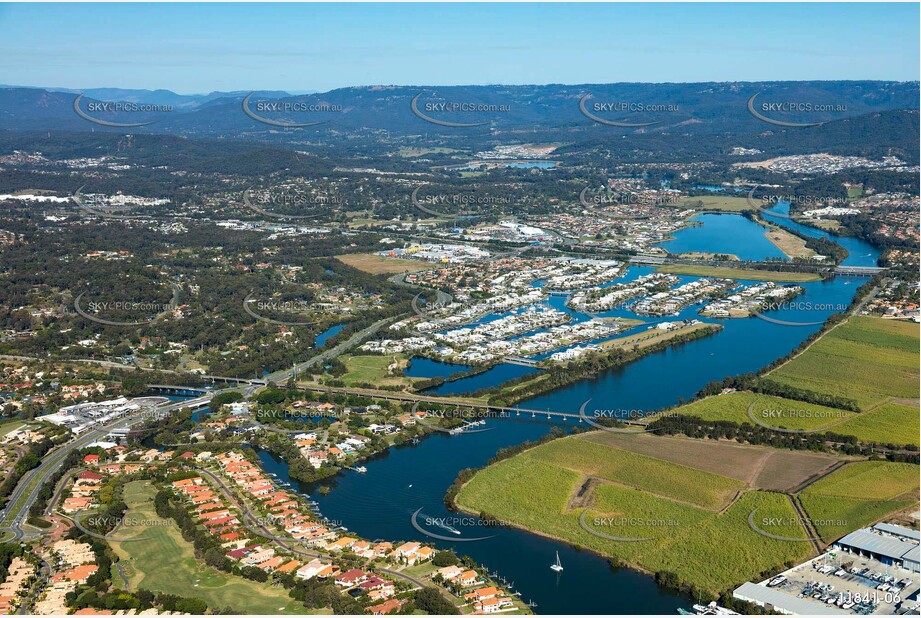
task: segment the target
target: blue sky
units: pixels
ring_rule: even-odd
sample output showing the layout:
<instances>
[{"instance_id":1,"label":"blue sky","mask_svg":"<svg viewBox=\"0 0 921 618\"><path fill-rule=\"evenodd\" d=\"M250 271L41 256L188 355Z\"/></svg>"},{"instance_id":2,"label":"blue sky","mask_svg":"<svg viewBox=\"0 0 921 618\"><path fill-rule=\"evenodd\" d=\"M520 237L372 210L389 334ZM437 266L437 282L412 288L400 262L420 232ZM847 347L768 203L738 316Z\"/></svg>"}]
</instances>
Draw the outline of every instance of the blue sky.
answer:
<instances>
[{"instance_id":1,"label":"blue sky","mask_svg":"<svg viewBox=\"0 0 921 618\"><path fill-rule=\"evenodd\" d=\"M183 93L250 89L325 90L349 85L404 84L412 85L726 81L837 79L919 80L919 7L918 3L723 4L112 4L0 4L0 83L75 88L103 87L164 88Z\"/></svg>"}]
</instances>

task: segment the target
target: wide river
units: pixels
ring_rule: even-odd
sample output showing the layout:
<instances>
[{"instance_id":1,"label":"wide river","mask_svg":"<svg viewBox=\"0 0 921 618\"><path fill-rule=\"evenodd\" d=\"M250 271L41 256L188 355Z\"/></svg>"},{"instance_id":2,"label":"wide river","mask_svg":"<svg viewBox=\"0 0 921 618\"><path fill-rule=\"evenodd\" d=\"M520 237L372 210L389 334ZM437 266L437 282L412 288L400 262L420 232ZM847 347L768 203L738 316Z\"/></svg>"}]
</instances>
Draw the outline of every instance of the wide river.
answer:
<instances>
[{"instance_id":1,"label":"wide river","mask_svg":"<svg viewBox=\"0 0 921 618\"><path fill-rule=\"evenodd\" d=\"M612 569L604 558L546 538L516 530L474 528L458 521L450 528L426 525L428 518L454 518L443 505L444 494L461 469L483 466L500 448L542 436L555 426L566 427L562 422L528 417L488 420L487 431L450 436L438 433L416 445L393 449L366 463L367 473L344 472L326 483L332 491L323 496L313 487L300 487L317 501L322 514L369 539L417 539L466 555L505 578L526 601L536 602L535 612L550 614L671 613L696 601L658 588L651 577L625 569ZM795 299L810 305L771 312L770 317L810 325L786 326L754 318L721 321L724 327L718 334L649 355L627 366L523 403L523 407L577 412L584 400L593 399L592 407L653 410L691 397L709 381L756 370L791 351L831 314L844 310L865 278L841 277L831 281L804 284L806 294ZM758 259L765 256L764 229L737 215L703 215L704 225L679 231L669 246L673 250L730 253ZM875 265L878 252L864 241L833 237L850 251L847 265ZM440 392L464 392L506 379L511 370L498 368L492 377L487 373L444 385L451 387ZM268 470L288 481L286 464L264 453L260 454ZM770 217L775 222L817 237L829 235L781 217ZM458 369L421 362L415 370L429 375L446 374ZM431 532L454 540L442 541L423 535L412 524L412 514L421 509L417 522ZM618 281L627 281L650 270L633 267ZM558 551L564 569L560 574L549 569ZM684 311L679 318L696 317L697 306ZM709 224L719 228L718 235L707 232ZM562 299L553 299L554 306L561 307ZM492 536L482 541L463 539ZM776 211L784 212L788 205L780 205ZM630 315L622 311L603 315Z\"/></svg>"}]
</instances>

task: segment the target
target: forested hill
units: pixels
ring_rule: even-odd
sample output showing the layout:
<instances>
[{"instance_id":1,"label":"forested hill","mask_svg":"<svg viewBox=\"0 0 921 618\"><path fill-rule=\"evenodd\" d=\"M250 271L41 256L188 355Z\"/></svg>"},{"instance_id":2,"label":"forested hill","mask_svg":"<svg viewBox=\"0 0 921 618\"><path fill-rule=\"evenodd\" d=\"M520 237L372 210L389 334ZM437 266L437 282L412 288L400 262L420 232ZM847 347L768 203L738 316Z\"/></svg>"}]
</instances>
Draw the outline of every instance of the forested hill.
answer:
<instances>
[{"instance_id":1,"label":"forested hill","mask_svg":"<svg viewBox=\"0 0 921 618\"><path fill-rule=\"evenodd\" d=\"M756 109L781 122L809 123L833 121L889 110L918 108L919 82L845 81L815 81L807 82L643 83L519 86L384 86L343 88L324 93L295 96L277 92L256 93L249 104L262 117L285 122L324 122L319 126L291 129L261 123L244 113L242 103L248 92L206 94L189 105L188 97L148 94L112 89L89 90L79 104L93 118L116 123L152 123L131 131L206 137L243 137L255 134L289 133L336 136L357 131L385 131L398 135L432 133L486 135L497 132L561 132L589 137L630 133L689 134L748 133L782 128L757 119L748 109L749 98L757 94ZM23 130L122 130L95 125L74 111L75 93L29 88L0 87L0 128ZM112 101L173 105L169 111L110 111L101 109L95 96ZM411 103L418 94L417 107L426 116L449 122L483 124L477 127L450 127L426 122L411 111ZM640 127L613 127L591 120L579 107L584 96L584 110L603 119L636 124L655 123ZM450 111L439 107L443 104L477 108L472 111Z\"/></svg>"}]
</instances>

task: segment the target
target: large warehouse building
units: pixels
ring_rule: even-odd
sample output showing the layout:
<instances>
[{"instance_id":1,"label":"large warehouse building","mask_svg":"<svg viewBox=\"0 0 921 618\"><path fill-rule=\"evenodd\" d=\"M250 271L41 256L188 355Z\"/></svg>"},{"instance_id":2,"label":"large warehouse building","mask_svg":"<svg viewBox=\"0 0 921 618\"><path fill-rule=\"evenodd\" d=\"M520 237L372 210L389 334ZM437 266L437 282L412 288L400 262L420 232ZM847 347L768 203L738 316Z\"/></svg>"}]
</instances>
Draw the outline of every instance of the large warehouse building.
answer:
<instances>
[{"instance_id":1,"label":"large warehouse building","mask_svg":"<svg viewBox=\"0 0 921 618\"><path fill-rule=\"evenodd\" d=\"M847 615L851 613L833 606L818 602L810 598L800 598L777 588L770 588L747 581L733 591L733 596L738 599L749 602L781 614L808 615Z\"/></svg>"},{"instance_id":2,"label":"large warehouse building","mask_svg":"<svg viewBox=\"0 0 921 618\"><path fill-rule=\"evenodd\" d=\"M886 565L899 566L913 572L919 572L919 545L917 540L918 532L911 529L891 524L878 524L872 528L857 530L839 539L834 545L839 549L863 556L870 557Z\"/></svg>"}]
</instances>

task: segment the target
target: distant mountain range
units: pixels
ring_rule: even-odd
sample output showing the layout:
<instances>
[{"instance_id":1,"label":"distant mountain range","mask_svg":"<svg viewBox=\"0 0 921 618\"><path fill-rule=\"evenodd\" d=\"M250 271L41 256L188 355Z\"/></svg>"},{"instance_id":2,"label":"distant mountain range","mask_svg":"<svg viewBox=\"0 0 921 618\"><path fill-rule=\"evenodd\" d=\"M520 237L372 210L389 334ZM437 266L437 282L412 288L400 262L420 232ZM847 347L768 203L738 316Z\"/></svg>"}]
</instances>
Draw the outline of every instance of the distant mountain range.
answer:
<instances>
[{"instance_id":1,"label":"distant mountain range","mask_svg":"<svg viewBox=\"0 0 921 618\"><path fill-rule=\"evenodd\" d=\"M143 104L168 105L188 111L194 109L212 101L223 98L240 99L250 93L237 91L223 92L217 91L206 94L181 95L169 90L161 89L152 90L144 89L102 88L75 89L54 87L50 88L38 88L7 85L0 85L0 89L12 89L35 90L85 95L87 98L99 101L139 103ZM264 91L257 91L258 96L268 99L275 99L297 95L311 94L316 91L306 91L295 93L284 91Z\"/></svg>"},{"instance_id":2,"label":"distant mountain range","mask_svg":"<svg viewBox=\"0 0 921 618\"><path fill-rule=\"evenodd\" d=\"M365 131L385 131L396 136L429 135L478 135L483 138L499 133L513 133L526 141L530 132L544 141L556 133L561 141L603 139L621 135L755 134L784 131L783 123L810 123L839 121L891 110L918 110L919 82L849 81L812 81L804 82L641 83L511 86L380 86L343 88L323 93L292 95L283 91L247 92L215 92L204 95L180 95L167 90L85 89L79 107L86 115L104 122L148 125L128 128L102 126L75 113L74 103L78 90L0 87L0 129L24 131L46 130L163 133L191 137L301 139L320 133L334 138ZM170 111L110 111L101 106L101 101L173 106ZM776 125L755 117L749 108L754 94L756 111L781 123ZM290 122L323 124L298 128L283 126ZM476 109L472 111L450 111L455 104ZM635 125L610 127L605 120ZM244 111L243 101L249 96L250 115ZM452 123L477 124L469 127L446 126ZM262 123L251 116L269 120Z\"/></svg>"}]
</instances>

